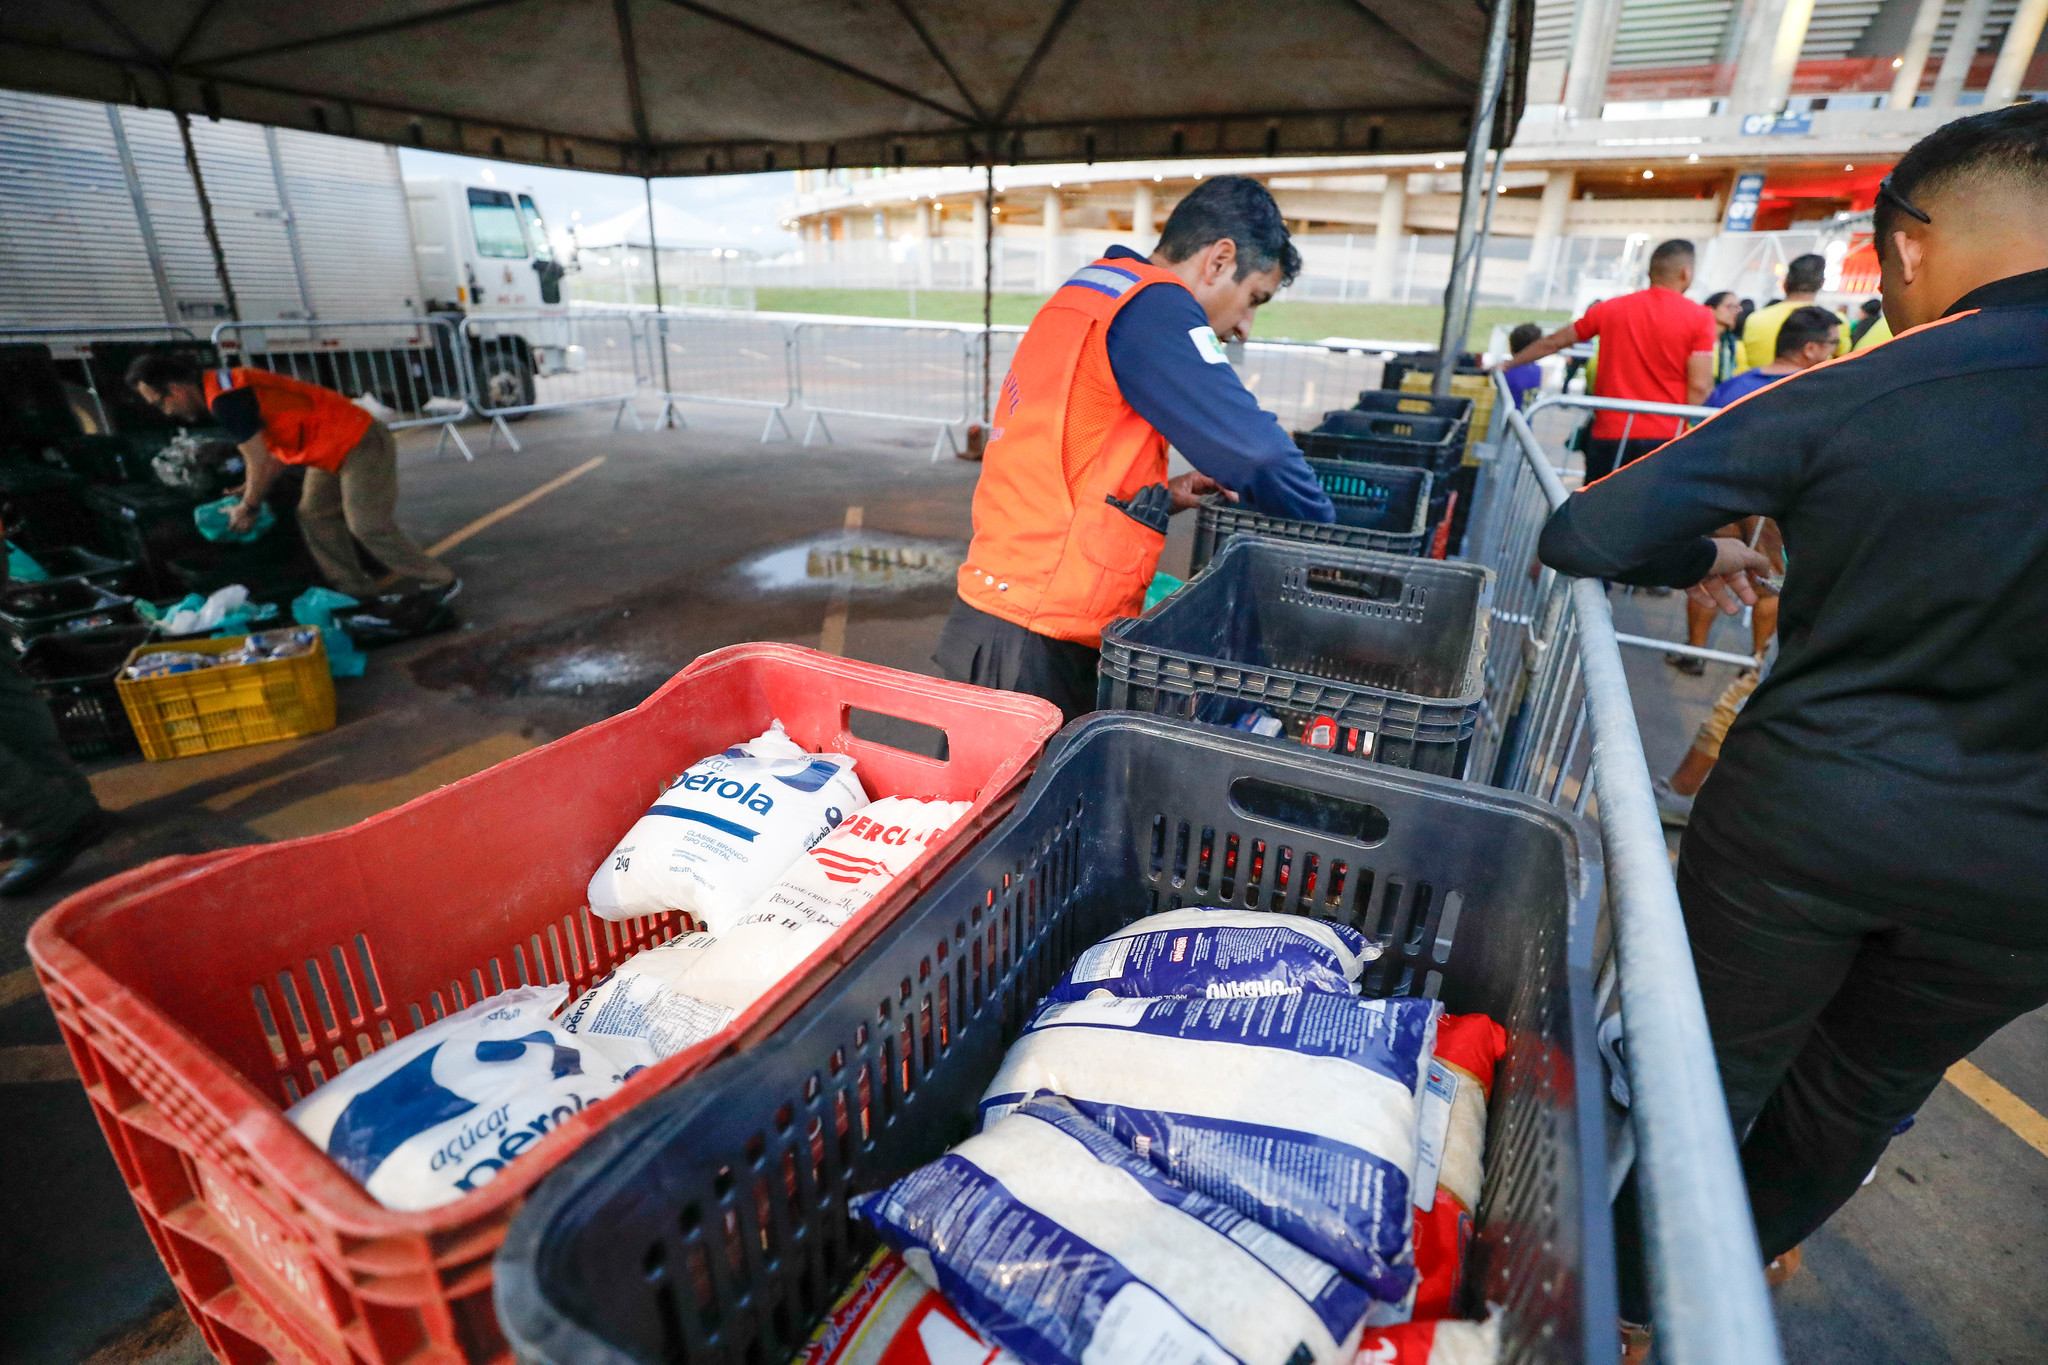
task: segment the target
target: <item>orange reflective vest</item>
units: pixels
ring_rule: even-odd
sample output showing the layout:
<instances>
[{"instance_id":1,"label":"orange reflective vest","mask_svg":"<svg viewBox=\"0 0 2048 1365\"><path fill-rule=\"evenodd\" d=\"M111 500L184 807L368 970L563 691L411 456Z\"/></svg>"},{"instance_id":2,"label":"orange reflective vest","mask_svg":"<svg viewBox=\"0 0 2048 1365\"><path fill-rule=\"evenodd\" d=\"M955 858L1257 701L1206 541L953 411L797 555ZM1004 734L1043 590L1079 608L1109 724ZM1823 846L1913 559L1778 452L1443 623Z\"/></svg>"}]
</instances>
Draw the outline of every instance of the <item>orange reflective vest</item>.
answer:
<instances>
[{"instance_id":1,"label":"orange reflective vest","mask_svg":"<svg viewBox=\"0 0 2048 1365\"><path fill-rule=\"evenodd\" d=\"M208 405L230 388L250 388L255 392L263 424L263 435L270 454L283 464L310 465L331 473L338 472L346 456L362 439L374 419L367 410L332 390L260 368L223 368L207 370L203 376L204 394Z\"/></svg>"},{"instance_id":2,"label":"orange reflective vest","mask_svg":"<svg viewBox=\"0 0 2048 1365\"><path fill-rule=\"evenodd\" d=\"M1020 343L996 402L973 508L974 537L958 576L958 595L971 606L1045 636L1098 646L1103 627L1117 617L1139 615L1166 538L1105 501L1110 495L1122 500L1167 476L1167 441L1126 403L1110 368L1105 339L1117 312L1148 286L1187 287L1174 273L1136 258L1102 259L1078 272L1044 304Z\"/></svg>"}]
</instances>

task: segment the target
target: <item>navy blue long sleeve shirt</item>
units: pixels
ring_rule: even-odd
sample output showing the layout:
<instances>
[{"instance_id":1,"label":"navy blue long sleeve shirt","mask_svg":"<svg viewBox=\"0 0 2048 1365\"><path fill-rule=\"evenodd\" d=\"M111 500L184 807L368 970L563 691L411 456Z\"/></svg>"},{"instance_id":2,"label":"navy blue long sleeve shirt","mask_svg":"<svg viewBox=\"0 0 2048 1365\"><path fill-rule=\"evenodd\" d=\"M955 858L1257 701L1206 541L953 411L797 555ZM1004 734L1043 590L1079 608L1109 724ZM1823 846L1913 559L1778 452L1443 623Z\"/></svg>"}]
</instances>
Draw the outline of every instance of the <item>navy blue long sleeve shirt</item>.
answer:
<instances>
[{"instance_id":1,"label":"navy blue long sleeve shirt","mask_svg":"<svg viewBox=\"0 0 2048 1365\"><path fill-rule=\"evenodd\" d=\"M1111 371L1127 403L1203 473L1237 494L1245 506L1273 516L1326 523L1336 520L1334 507L1297 447L1272 414L1265 412L1226 361L1200 305L1188 291L1163 286L1143 289L1116 314L1105 339ZM1109 258L1144 259L1126 247L1113 246Z\"/></svg>"}]
</instances>

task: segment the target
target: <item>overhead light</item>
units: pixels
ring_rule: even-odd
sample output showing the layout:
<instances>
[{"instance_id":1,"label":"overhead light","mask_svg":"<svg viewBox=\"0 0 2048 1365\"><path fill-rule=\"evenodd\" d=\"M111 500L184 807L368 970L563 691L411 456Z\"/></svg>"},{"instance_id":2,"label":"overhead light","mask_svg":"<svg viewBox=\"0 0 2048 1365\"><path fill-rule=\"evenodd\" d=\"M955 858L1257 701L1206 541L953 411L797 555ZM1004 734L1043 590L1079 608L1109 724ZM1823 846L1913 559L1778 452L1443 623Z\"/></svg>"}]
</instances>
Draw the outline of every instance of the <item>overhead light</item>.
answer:
<instances>
[{"instance_id":1,"label":"overhead light","mask_svg":"<svg viewBox=\"0 0 2048 1365\"><path fill-rule=\"evenodd\" d=\"M1642 173L1642 178L1646 180L1655 179L1655 172L1646 168Z\"/></svg>"},{"instance_id":2,"label":"overhead light","mask_svg":"<svg viewBox=\"0 0 2048 1365\"><path fill-rule=\"evenodd\" d=\"M1699 154L1695 152L1688 155L1688 161L1695 163L1699 161Z\"/></svg>"},{"instance_id":3,"label":"overhead light","mask_svg":"<svg viewBox=\"0 0 2048 1365\"><path fill-rule=\"evenodd\" d=\"M1904 65L1902 56L1892 59L1891 65L1893 69L1900 69Z\"/></svg>"},{"instance_id":4,"label":"overhead light","mask_svg":"<svg viewBox=\"0 0 2048 1365\"><path fill-rule=\"evenodd\" d=\"M1498 194L1505 194L1507 187L1504 185L1499 185L1495 187L1495 192Z\"/></svg>"},{"instance_id":5,"label":"overhead light","mask_svg":"<svg viewBox=\"0 0 2048 1365\"><path fill-rule=\"evenodd\" d=\"M1854 165L1852 164L1844 164L1844 171L1854 171Z\"/></svg>"},{"instance_id":6,"label":"overhead light","mask_svg":"<svg viewBox=\"0 0 2048 1365\"><path fill-rule=\"evenodd\" d=\"M1051 188L1056 189L1061 187L1061 181L1053 181L1051 184Z\"/></svg>"},{"instance_id":7,"label":"overhead light","mask_svg":"<svg viewBox=\"0 0 2048 1365\"><path fill-rule=\"evenodd\" d=\"M1163 182L1163 174L1155 174L1154 179L1155 182ZM1201 178L1198 175L1197 178Z\"/></svg>"},{"instance_id":8,"label":"overhead light","mask_svg":"<svg viewBox=\"0 0 2048 1365\"><path fill-rule=\"evenodd\" d=\"M1438 160L1434 162L1435 169L1439 170L1444 169L1446 163L1442 160Z\"/></svg>"}]
</instances>

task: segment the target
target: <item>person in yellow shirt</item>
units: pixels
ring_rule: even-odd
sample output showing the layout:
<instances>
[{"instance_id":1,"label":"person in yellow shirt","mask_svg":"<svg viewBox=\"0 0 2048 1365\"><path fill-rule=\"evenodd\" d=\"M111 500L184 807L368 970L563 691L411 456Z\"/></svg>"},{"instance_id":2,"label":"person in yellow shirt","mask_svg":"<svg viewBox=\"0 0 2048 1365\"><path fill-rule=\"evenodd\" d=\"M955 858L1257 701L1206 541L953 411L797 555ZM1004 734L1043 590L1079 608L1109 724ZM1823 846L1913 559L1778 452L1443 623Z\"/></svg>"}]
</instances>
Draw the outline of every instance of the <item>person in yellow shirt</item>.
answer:
<instances>
[{"instance_id":1,"label":"person in yellow shirt","mask_svg":"<svg viewBox=\"0 0 2048 1365\"><path fill-rule=\"evenodd\" d=\"M1751 314L1743 329L1743 349L1748 368L1771 365L1776 357L1777 334L1785 318L1798 308L1814 305L1825 278L1825 261L1822 256L1810 253L1795 258L1788 264L1784 281L1786 296L1783 300L1758 309ZM1845 327L1838 341L1836 355L1848 354L1850 345Z\"/></svg>"},{"instance_id":2,"label":"person in yellow shirt","mask_svg":"<svg viewBox=\"0 0 2048 1365\"><path fill-rule=\"evenodd\" d=\"M1863 334L1854 344L1853 350L1859 352L1864 351L1890 340L1893 336L1887 319L1881 315L1872 326L1865 330Z\"/></svg>"}]
</instances>

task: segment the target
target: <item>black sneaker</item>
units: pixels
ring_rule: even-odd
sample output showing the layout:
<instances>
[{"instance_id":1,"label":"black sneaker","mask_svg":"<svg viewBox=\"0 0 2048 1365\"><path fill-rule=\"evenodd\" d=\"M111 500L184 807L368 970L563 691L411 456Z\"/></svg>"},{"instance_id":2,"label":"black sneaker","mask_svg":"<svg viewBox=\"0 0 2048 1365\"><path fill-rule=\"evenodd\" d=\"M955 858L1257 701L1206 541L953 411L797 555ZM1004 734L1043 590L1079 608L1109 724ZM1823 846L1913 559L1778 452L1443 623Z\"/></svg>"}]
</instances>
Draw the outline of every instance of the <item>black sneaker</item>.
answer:
<instances>
[{"instance_id":1,"label":"black sneaker","mask_svg":"<svg viewBox=\"0 0 2048 1365\"><path fill-rule=\"evenodd\" d=\"M1693 656L1667 652L1664 656L1665 662L1678 671L1690 676L1703 676L1706 666L1706 660Z\"/></svg>"},{"instance_id":2,"label":"black sneaker","mask_svg":"<svg viewBox=\"0 0 2048 1365\"><path fill-rule=\"evenodd\" d=\"M112 832L115 823L113 817L103 810L96 809L77 828L64 837L44 846L26 848L16 858L4 876L0 876L0 897L17 897L29 894L59 876L85 851L103 840Z\"/></svg>"}]
</instances>

